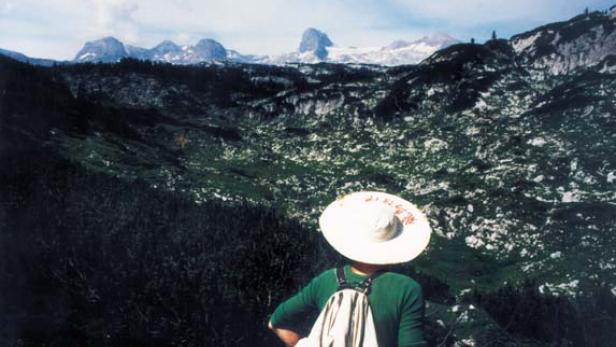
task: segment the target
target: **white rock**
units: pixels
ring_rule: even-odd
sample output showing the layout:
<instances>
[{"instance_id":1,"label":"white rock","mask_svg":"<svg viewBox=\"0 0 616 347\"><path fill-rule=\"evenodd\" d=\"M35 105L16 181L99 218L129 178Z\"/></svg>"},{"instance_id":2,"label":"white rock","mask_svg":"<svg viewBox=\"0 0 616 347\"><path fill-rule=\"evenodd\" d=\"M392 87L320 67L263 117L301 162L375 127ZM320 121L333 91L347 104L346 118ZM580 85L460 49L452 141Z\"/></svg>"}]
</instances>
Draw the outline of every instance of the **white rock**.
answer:
<instances>
[{"instance_id":1,"label":"white rock","mask_svg":"<svg viewBox=\"0 0 616 347\"><path fill-rule=\"evenodd\" d=\"M538 137L529 141L529 143L530 145L539 147L544 146L547 142L544 138Z\"/></svg>"},{"instance_id":2,"label":"white rock","mask_svg":"<svg viewBox=\"0 0 616 347\"><path fill-rule=\"evenodd\" d=\"M470 338L464 339L462 340L462 344L463 342L465 346L469 346L474 347L476 345L476 341L471 337Z\"/></svg>"},{"instance_id":3,"label":"white rock","mask_svg":"<svg viewBox=\"0 0 616 347\"><path fill-rule=\"evenodd\" d=\"M562 252L560 251L558 251L550 254L550 258L555 259L560 258L562 256Z\"/></svg>"},{"instance_id":4,"label":"white rock","mask_svg":"<svg viewBox=\"0 0 616 347\"><path fill-rule=\"evenodd\" d=\"M561 200L563 203L578 202L580 201L579 196L573 192L564 192L562 197Z\"/></svg>"},{"instance_id":5,"label":"white rock","mask_svg":"<svg viewBox=\"0 0 616 347\"><path fill-rule=\"evenodd\" d=\"M472 235L465 237L465 242L469 247L474 248L478 248L482 247L485 243L480 239L473 235Z\"/></svg>"},{"instance_id":6,"label":"white rock","mask_svg":"<svg viewBox=\"0 0 616 347\"><path fill-rule=\"evenodd\" d=\"M532 180L536 183L539 183L543 181L545 177L543 176L545 175L540 175L536 177Z\"/></svg>"}]
</instances>

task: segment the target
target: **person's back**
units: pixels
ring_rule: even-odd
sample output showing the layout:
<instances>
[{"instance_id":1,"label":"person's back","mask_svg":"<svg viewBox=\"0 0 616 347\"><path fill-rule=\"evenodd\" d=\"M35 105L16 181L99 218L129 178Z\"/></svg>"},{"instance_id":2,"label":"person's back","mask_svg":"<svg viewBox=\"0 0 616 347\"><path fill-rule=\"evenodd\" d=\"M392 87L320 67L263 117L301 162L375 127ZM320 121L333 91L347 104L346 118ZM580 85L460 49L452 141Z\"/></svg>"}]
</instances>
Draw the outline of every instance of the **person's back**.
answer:
<instances>
[{"instance_id":1,"label":"person's back","mask_svg":"<svg viewBox=\"0 0 616 347\"><path fill-rule=\"evenodd\" d=\"M424 304L421 286L408 276L386 271L389 265L405 263L419 255L425 248L429 242L431 230L425 215L411 203L396 196L378 192L361 192L348 195L335 201L326 208L319 220L320 227L326 240L337 251L353 263L344 267L344 273L348 282L361 282L372 275L372 282L368 296L368 301L372 316L379 346L383 347L424 346L425 342L423 335ZM294 346L301 339L295 330L299 321L306 318L311 310L322 310L330 298L340 288L334 269L330 269L316 277L298 293L278 306L271 318L269 326L287 346ZM354 319L349 316L343 318L351 325ZM377 347L362 343L366 347ZM338 315L333 319L338 321Z\"/></svg>"},{"instance_id":2,"label":"person's back","mask_svg":"<svg viewBox=\"0 0 616 347\"><path fill-rule=\"evenodd\" d=\"M424 302L420 285L408 276L392 272L385 271L375 276L368 296L376 329L379 346L422 346L426 344L423 335ZM316 277L296 295L279 305L272 315L271 323L274 327L291 328L296 327L308 312L315 310L322 310L330 296L338 289L338 283L336 279L335 269L329 269ZM368 276L354 272L349 264L343 268L348 282L356 283L364 281Z\"/></svg>"}]
</instances>

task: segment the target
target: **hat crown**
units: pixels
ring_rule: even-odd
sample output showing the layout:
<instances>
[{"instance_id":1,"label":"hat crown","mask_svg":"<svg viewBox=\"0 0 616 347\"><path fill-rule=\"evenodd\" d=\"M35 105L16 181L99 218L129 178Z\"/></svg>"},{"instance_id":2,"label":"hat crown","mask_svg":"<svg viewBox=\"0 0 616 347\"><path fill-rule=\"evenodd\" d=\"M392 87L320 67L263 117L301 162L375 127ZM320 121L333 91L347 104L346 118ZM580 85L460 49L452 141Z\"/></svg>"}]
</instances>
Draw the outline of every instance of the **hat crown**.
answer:
<instances>
[{"instance_id":1,"label":"hat crown","mask_svg":"<svg viewBox=\"0 0 616 347\"><path fill-rule=\"evenodd\" d=\"M363 224L363 236L366 240L376 242L384 242L393 239L399 232L401 226L394 210L389 206L377 203L368 203L363 206L361 213L359 216L361 220L360 223Z\"/></svg>"}]
</instances>

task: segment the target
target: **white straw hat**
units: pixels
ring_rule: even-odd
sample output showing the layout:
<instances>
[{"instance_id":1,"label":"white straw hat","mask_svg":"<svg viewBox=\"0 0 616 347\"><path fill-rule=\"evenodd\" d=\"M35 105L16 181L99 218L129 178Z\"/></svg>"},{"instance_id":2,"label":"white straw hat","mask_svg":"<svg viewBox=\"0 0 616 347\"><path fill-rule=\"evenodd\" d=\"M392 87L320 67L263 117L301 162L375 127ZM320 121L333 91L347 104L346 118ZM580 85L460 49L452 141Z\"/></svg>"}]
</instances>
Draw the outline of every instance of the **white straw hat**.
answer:
<instances>
[{"instance_id":1,"label":"white straw hat","mask_svg":"<svg viewBox=\"0 0 616 347\"><path fill-rule=\"evenodd\" d=\"M426 247L430 241L431 228L425 215L413 204L401 198L390 194L379 192L356 192L338 199L330 204L323 212L319 220L319 224L324 237L332 247L344 256L352 260L364 263L381 265L402 263L407 262L418 256Z\"/></svg>"}]
</instances>

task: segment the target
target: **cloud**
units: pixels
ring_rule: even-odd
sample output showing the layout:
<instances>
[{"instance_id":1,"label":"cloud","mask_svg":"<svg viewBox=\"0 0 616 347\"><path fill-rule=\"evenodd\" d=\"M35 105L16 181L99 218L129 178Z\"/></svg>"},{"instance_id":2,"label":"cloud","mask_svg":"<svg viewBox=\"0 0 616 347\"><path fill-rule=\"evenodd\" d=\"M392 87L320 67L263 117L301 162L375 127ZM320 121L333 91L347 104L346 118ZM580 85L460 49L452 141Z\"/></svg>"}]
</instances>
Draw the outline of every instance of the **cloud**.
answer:
<instances>
[{"instance_id":1,"label":"cloud","mask_svg":"<svg viewBox=\"0 0 616 347\"><path fill-rule=\"evenodd\" d=\"M437 23L443 27L451 30L470 29L490 25L497 27L503 25L516 25L520 27L559 20L567 19L575 14L581 13L586 6L592 9L603 9L608 7L613 0L595 0L573 1L551 0L448 0L434 1L412 0L393 0L388 3L392 6L396 6L400 12L407 16L420 17L426 21Z\"/></svg>"},{"instance_id":2,"label":"cloud","mask_svg":"<svg viewBox=\"0 0 616 347\"><path fill-rule=\"evenodd\" d=\"M92 2L94 17L93 25L88 28L89 33L94 36L114 36L131 43L136 43L139 39L139 26L133 17L140 7L136 2L128 0L89 0Z\"/></svg>"},{"instance_id":3,"label":"cloud","mask_svg":"<svg viewBox=\"0 0 616 347\"><path fill-rule=\"evenodd\" d=\"M427 18L444 20L448 23L463 25L476 24L480 22L523 21L541 19L568 14L572 11L581 11L585 6L600 5L609 1L602 0L569 1L555 0L518 0L514 1L506 0L454 0L436 1L406 0L394 0L390 2L401 8L418 13Z\"/></svg>"},{"instance_id":4,"label":"cloud","mask_svg":"<svg viewBox=\"0 0 616 347\"><path fill-rule=\"evenodd\" d=\"M10 0L4 0L0 1L0 16L9 14L11 10L14 6L14 2Z\"/></svg>"},{"instance_id":5,"label":"cloud","mask_svg":"<svg viewBox=\"0 0 616 347\"><path fill-rule=\"evenodd\" d=\"M112 35L127 43L150 48L165 39L171 39L183 44L194 43L205 37L217 39L226 46L244 53L273 54L291 51L297 48L303 30L308 27L315 27L328 33L334 43L344 46L383 46L396 39L412 40L433 32L446 32L462 40L475 37L480 41L488 38L493 28L502 38L552 21L564 20L582 11L587 6L593 9L606 9L615 0L594 0L574 1L548 0L339 0L80 0L0 0L0 47L21 51L28 55L66 59L71 59L85 41ZM57 49L50 49L52 42L62 42Z\"/></svg>"},{"instance_id":6,"label":"cloud","mask_svg":"<svg viewBox=\"0 0 616 347\"><path fill-rule=\"evenodd\" d=\"M245 52L265 54L286 52L297 48L302 32L308 27L315 27L328 33L334 42L341 45L384 45L396 38L413 38L417 31L406 28L404 34L395 28L386 32L370 29L390 21L391 14L387 7L374 0L315 0L309 1L287 0L268 0L252 1L240 0L212 1L176 0L175 6L170 6L166 0L151 0L148 6L141 6L135 18L148 31L158 34L165 34L168 39L184 33L183 38L189 37L194 41L207 36L221 40L224 45ZM165 8L164 15L165 20L161 20L161 8ZM145 46L156 44L149 41Z\"/></svg>"}]
</instances>

